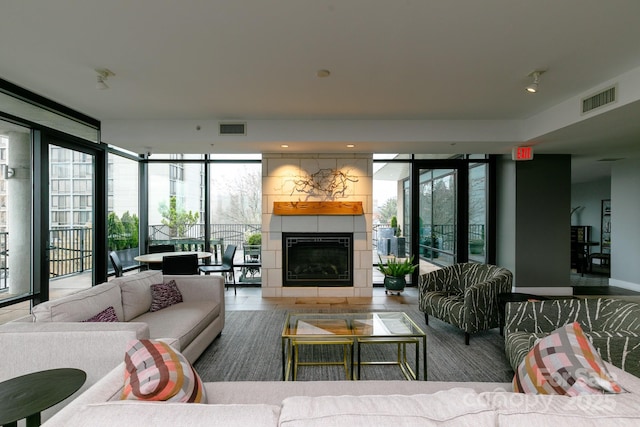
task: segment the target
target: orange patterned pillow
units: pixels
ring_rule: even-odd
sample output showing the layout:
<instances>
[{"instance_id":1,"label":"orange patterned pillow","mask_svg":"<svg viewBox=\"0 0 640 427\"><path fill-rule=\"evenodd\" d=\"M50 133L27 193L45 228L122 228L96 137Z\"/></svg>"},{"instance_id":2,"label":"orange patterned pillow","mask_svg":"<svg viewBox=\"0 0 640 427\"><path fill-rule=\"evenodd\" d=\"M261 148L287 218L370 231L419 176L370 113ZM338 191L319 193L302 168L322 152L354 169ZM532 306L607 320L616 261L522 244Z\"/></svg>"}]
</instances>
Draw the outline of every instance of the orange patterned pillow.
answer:
<instances>
[{"instance_id":1,"label":"orange patterned pillow","mask_svg":"<svg viewBox=\"0 0 640 427\"><path fill-rule=\"evenodd\" d=\"M201 379L185 357L164 342L151 340L133 340L128 343L125 355L125 383L121 399L128 400L166 401L206 403L206 395Z\"/></svg>"},{"instance_id":2,"label":"orange patterned pillow","mask_svg":"<svg viewBox=\"0 0 640 427\"><path fill-rule=\"evenodd\" d=\"M513 387L515 392L535 394L552 394L574 396L589 394L616 393L626 392L613 379L609 373L601 357L584 333L579 323L575 322L557 329L549 335L539 340L530 351L518 367L513 380Z\"/></svg>"}]
</instances>

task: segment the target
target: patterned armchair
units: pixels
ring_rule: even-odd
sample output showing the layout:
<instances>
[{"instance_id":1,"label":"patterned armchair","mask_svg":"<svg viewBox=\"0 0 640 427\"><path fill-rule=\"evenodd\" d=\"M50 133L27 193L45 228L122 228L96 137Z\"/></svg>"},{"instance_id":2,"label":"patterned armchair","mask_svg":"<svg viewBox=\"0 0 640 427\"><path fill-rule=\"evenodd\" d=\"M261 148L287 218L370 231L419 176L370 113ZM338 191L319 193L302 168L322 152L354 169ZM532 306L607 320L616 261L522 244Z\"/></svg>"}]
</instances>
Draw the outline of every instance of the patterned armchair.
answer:
<instances>
[{"instance_id":1,"label":"patterned armchair","mask_svg":"<svg viewBox=\"0 0 640 427\"><path fill-rule=\"evenodd\" d=\"M428 325L428 316L430 315L453 325L463 330L465 334L465 344L469 344L470 334L494 328L499 326L498 294L511 292L512 284L512 273L507 269L493 265L474 263L459 263L425 274L421 275L419 283L419 309L425 313L425 321Z\"/></svg>"},{"instance_id":2,"label":"patterned armchair","mask_svg":"<svg viewBox=\"0 0 640 427\"><path fill-rule=\"evenodd\" d=\"M537 340L548 335L556 329L569 323L579 322L586 335L591 341L604 360L640 378L640 304L616 299L604 298L592 298L590 299L570 299L512 303L507 304L505 318L505 352L510 364L515 371Z\"/></svg>"}]
</instances>

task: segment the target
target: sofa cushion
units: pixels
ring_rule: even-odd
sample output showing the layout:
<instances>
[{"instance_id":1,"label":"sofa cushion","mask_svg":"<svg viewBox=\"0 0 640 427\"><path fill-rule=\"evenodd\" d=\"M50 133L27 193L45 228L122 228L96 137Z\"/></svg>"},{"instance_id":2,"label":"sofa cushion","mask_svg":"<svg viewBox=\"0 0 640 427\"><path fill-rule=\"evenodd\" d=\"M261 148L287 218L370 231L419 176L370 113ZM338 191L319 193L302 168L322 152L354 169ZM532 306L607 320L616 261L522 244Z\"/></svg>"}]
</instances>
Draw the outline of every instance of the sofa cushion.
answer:
<instances>
[{"instance_id":1,"label":"sofa cushion","mask_svg":"<svg viewBox=\"0 0 640 427\"><path fill-rule=\"evenodd\" d=\"M496 415L491 406L473 390L464 388L456 388L431 394L405 395L335 396L307 397L299 396L286 398L281 406L280 427L325 427L389 426L399 427L408 426L453 426L472 425L476 427L497 425Z\"/></svg>"},{"instance_id":2,"label":"sofa cushion","mask_svg":"<svg viewBox=\"0 0 640 427\"><path fill-rule=\"evenodd\" d=\"M151 338L156 338L171 337L177 339L181 350L185 348L220 315L221 304L209 300L183 302L166 308L157 312L146 312L133 320L137 322L143 322L147 324L149 328Z\"/></svg>"},{"instance_id":3,"label":"sofa cushion","mask_svg":"<svg viewBox=\"0 0 640 427\"><path fill-rule=\"evenodd\" d=\"M486 392L480 395L497 411L498 425L502 427L528 427L551 426L558 427L562 426L599 427L605 426L628 427L640 425L640 412L637 408L638 402L637 395L632 393L616 394L583 395L574 397L554 395L538 395L514 393Z\"/></svg>"},{"instance_id":4,"label":"sofa cushion","mask_svg":"<svg viewBox=\"0 0 640 427\"><path fill-rule=\"evenodd\" d=\"M201 379L186 358L166 343L152 340L133 340L128 343L125 358L125 384L122 394L122 400L168 401L206 403L206 394Z\"/></svg>"},{"instance_id":5,"label":"sofa cushion","mask_svg":"<svg viewBox=\"0 0 640 427\"><path fill-rule=\"evenodd\" d=\"M152 302L150 310L151 312L158 311L162 309L181 302L183 301L182 295L174 280L171 280L166 283L151 285Z\"/></svg>"},{"instance_id":6,"label":"sofa cushion","mask_svg":"<svg viewBox=\"0 0 640 427\"><path fill-rule=\"evenodd\" d=\"M64 421L64 427L102 427L106 426L133 427L147 426L162 427L188 426L193 427L273 427L278 426L279 406L258 404L252 405L200 405L165 402L140 402L121 401L87 405L79 409L69 419Z\"/></svg>"},{"instance_id":7,"label":"sofa cushion","mask_svg":"<svg viewBox=\"0 0 640 427\"><path fill-rule=\"evenodd\" d=\"M130 321L143 313L148 312L151 307L152 299L150 287L154 284L163 283L162 273L158 271L146 271L134 275L124 276L113 280L112 283L117 283L120 287L122 295L122 305L124 313L124 321Z\"/></svg>"},{"instance_id":8,"label":"sofa cushion","mask_svg":"<svg viewBox=\"0 0 640 427\"><path fill-rule=\"evenodd\" d=\"M113 306L110 306L90 318L83 321L84 322L118 322L119 320Z\"/></svg>"},{"instance_id":9,"label":"sofa cushion","mask_svg":"<svg viewBox=\"0 0 640 427\"><path fill-rule=\"evenodd\" d=\"M585 335L577 321L557 329L548 336L538 341L525 358L516 371L513 382L514 390L521 393L544 394L553 394L573 396L588 394L619 393L624 390L612 378L598 353Z\"/></svg>"},{"instance_id":10,"label":"sofa cushion","mask_svg":"<svg viewBox=\"0 0 640 427\"><path fill-rule=\"evenodd\" d=\"M61 298L45 302L34 306L32 312L37 322L81 322L112 306L118 318L122 320L124 317L121 299L121 293L120 289L117 285L110 283L104 283Z\"/></svg>"}]
</instances>

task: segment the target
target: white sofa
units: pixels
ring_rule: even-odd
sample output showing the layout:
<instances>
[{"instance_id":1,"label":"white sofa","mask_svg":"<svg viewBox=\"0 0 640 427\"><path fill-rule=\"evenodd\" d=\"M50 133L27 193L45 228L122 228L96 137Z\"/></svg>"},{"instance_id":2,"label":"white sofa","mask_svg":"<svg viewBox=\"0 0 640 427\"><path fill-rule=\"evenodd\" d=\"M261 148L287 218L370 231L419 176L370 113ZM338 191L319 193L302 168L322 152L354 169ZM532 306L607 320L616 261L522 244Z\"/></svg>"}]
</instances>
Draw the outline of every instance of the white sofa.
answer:
<instances>
[{"instance_id":1,"label":"white sofa","mask_svg":"<svg viewBox=\"0 0 640 427\"><path fill-rule=\"evenodd\" d=\"M608 364L611 373L630 393L574 397L525 395L511 392L511 383L459 383L411 381L263 382L214 382L204 383L209 404L125 401L119 400L123 385L123 363L44 424L43 427L85 427L115 425L122 427L159 426L258 427L391 426L397 427L442 425L453 426L515 426L519 427L548 425L561 426L599 427L613 425L620 427L640 425L640 379Z\"/></svg>"},{"instance_id":2,"label":"white sofa","mask_svg":"<svg viewBox=\"0 0 640 427\"><path fill-rule=\"evenodd\" d=\"M147 271L124 276L62 298L45 302L34 307L31 315L0 325L0 381L35 371L64 367L80 368L87 373L87 381L78 393L44 413L43 420L58 410L81 392L93 385L123 361L123 350L130 339L163 338L182 353L190 362L194 362L223 329L225 320L224 283L220 276L163 276L160 271ZM149 312L152 300L150 288L152 284L164 283L174 279L184 301L155 312ZM83 321L105 309L112 305L121 322L89 323Z\"/></svg>"}]
</instances>

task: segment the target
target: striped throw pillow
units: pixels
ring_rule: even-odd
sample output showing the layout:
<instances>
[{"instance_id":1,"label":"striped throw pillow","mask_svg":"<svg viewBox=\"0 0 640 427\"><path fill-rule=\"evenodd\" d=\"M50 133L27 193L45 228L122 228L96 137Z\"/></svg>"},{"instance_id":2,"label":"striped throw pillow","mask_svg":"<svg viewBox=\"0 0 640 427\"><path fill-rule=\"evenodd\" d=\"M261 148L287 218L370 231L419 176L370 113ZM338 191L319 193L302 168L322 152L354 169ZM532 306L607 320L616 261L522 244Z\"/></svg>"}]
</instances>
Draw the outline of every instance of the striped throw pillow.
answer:
<instances>
[{"instance_id":1,"label":"striped throw pillow","mask_svg":"<svg viewBox=\"0 0 640 427\"><path fill-rule=\"evenodd\" d=\"M125 355L125 383L121 398L123 400L168 401L183 402L206 403L205 389L199 376L185 357L164 342L151 340L132 340L128 343Z\"/></svg>"},{"instance_id":2,"label":"striped throw pillow","mask_svg":"<svg viewBox=\"0 0 640 427\"><path fill-rule=\"evenodd\" d=\"M625 392L620 385L615 382L609 373L601 357L584 333L579 323L575 322L566 325L556 330L536 343L519 366L513 380L514 391L522 393L576 396L580 395Z\"/></svg>"},{"instance_id":3,"label":"striped throw pillow","mask_svg":"<svg viewBox=\"0 0 640 427\"><path fill-rule=\"evenodd\" d=\"M181 293L177 286L175 280L170 280L168 283L158 284L151 285L152 301L151 306L149 311L154 312L184 301Z\"/></svg>"},{"instance_id":4,"label":"striped throw pillow","mask_svg":"<svg viewBox=\"0 0 640 427\"><path fill-rule=\"evenodd\" d=\"M119 322L117 315L113 306L110 306L88 319L82 322Z\"/></svg>"}]
</instances>

